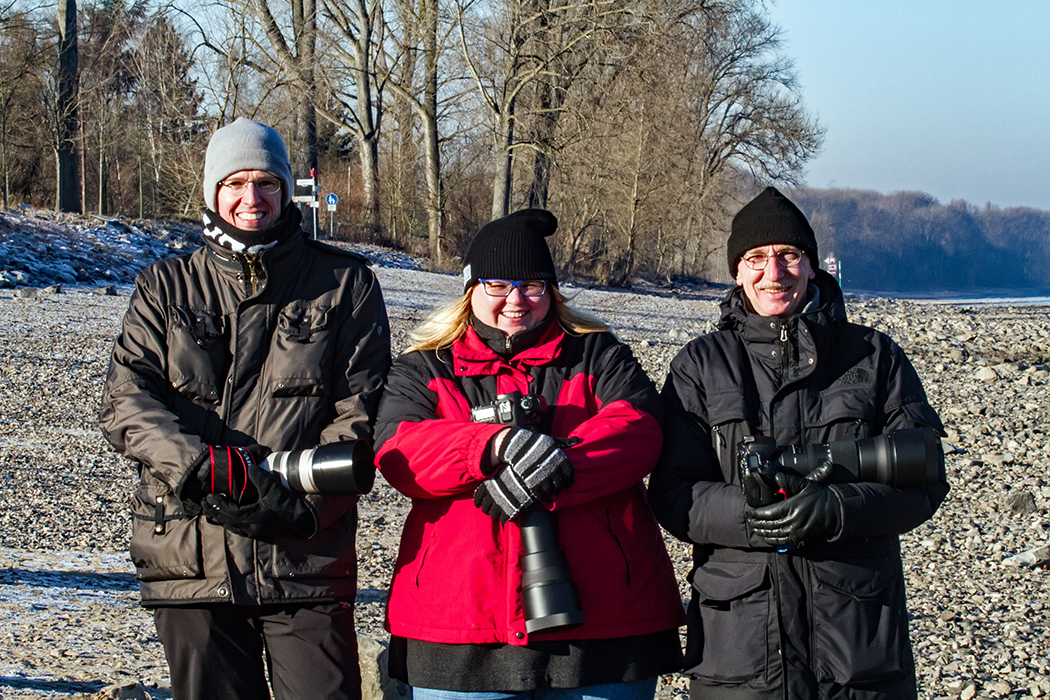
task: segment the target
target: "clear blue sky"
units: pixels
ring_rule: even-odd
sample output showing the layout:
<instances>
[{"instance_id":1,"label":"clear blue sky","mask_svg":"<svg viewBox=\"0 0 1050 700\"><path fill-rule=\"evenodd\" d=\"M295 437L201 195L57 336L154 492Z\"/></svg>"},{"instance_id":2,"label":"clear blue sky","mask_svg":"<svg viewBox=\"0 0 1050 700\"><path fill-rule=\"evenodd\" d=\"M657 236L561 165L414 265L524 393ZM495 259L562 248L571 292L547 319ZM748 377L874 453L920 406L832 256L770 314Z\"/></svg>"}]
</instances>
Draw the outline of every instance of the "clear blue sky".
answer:
<instances>
[{"instance_id":1,"label":"clear blue sky","mask_svg":"<svg viewBox=\"0 0 1050 700\"><path fill-rule=\"evenodd\" d=\"M917 190L931 194L944 204L959 198L976 205L1025 206L1050 209L1050 0L772 0L769 7L772 20L782 28L786 55L794 59L807 109L826 127L824 147L806 168L806 185L813 187L845 187L880 191Z\"/></svg>"}]
</instances>

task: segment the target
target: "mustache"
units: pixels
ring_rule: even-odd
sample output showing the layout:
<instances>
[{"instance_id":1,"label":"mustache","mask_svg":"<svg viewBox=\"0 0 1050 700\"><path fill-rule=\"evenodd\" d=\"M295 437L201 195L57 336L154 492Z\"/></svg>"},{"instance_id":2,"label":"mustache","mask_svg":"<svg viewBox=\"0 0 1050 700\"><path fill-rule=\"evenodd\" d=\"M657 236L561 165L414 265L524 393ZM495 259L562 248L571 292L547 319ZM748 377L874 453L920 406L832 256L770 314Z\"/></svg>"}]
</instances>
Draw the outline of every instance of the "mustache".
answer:
<instances>
[{"instance_id":1,"label":"mustache","mask_svg":"<svg viewBox=\"0 0 1050 700\"><path fill-rule=\"evenodd\" d=\"M792 283L788 284L776 283L770 283L756 286L756 289L760 291L773 292L784 292L793 289L796 285Z\"/></svg>"}]
</instances>

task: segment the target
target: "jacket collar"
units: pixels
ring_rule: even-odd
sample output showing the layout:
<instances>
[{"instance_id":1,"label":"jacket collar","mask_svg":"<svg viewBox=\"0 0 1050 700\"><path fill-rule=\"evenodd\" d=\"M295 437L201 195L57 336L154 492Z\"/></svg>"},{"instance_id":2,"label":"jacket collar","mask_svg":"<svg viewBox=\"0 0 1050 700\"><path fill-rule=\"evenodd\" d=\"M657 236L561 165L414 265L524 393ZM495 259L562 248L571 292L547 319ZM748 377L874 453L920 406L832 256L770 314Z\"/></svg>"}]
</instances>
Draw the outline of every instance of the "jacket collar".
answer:
<instances>
[{"instance_id":1,"label":"jacket collar","mask_svg":"<svg viewBox=\"0 0 1050 700\"><path fill-rule=\"evenodd\" d=\"M807 291L807 298L799 312L784 318L764 317L750 311L742 286L735 286L720 304L721 313L717 328L724 330L737 330L747 339L763 338L770 333L779 335L781 327L795 328L801 320L812 328L827 328L846 321L846 312L843 294L836 280L826 271L817 269Z\"/></svg>"},{"instance_id":2,"label":"jacket collar","mask_svg":"<svg viewBox=\"0 0 1050 700\"><path fill-rule=\"evenodd\" d=\"M254 267L263 284L270 278L280 279L291 276L300 265L307 246L305 233L300 229L277 245L253 255L233 252L207 237L204 238L204 247L208 258L216 264L220 273L234 282L241 283L245 275Z\"/></svg>"},{"instance_id":3,"label":"jacket collar","mask_svg":"<svg viewBox=\"0 0 1050 700\"><path fill-rule=\"evenodd\" d=\"M553 321L533 345L519 350L510 357L504 358L497 353L481 338L473 327L468 325L466 331L462 337L453 342L452 351L454 371L457 376L493 375L502 367L512 368L516 365L542 365L550 362L559 356L565 334L560 324Z\"/></svg>"}]
</instances>

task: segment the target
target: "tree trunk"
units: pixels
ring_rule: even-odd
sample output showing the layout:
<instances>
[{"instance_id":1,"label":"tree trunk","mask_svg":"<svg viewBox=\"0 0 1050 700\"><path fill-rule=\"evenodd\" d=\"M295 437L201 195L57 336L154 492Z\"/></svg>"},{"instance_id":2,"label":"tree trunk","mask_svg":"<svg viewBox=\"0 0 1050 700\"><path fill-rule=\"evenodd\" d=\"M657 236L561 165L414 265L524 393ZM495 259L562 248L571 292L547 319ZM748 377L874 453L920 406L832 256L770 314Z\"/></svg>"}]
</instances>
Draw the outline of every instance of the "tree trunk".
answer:
<instances>
[{"instance_id":1,"label":"tree trunk","mask_svg":"<svg viewBox=\"0 0 1050 700\"><path fill-rule=\"evenodd\" d=\"M439 135L437 119L438 79L438 13L437 0L430 0L426 5L423 30L424 62L424 93L423 110L425 114L423 122L427 195L426 204L428 224L428 237L431 257L435 264L439 265L443 264L442 220L443 205L441 193Z\"/></svg>"},{"instance_id":2,"label":"tree trunk","mask_svg":"<svg viewBox=\"0 0 1050 700\"><path fill-rule=\"evenodd\" d=\"M75 136L78 122L77 107L77 74L78 68L77 13L76 0L58 0L59 55L58 60L55 143L56 147L56 209L65 212L80 212L82 205L78 200L79 183L76 156Z\"/></svg>"},{"instance_id":3,"label":"tree trunk","mask_svg":"<svg viewBox=\"0 0 1050 700\"><path fill-rule=\"evenodd\" d=\"M514 101L512 98L506 106L506 111L500 115L497 141L496 146L491 219L495 219L505 216L509 213L512 176L514 133L514 120L513 113Z\"/></svg>"}]
</instances>

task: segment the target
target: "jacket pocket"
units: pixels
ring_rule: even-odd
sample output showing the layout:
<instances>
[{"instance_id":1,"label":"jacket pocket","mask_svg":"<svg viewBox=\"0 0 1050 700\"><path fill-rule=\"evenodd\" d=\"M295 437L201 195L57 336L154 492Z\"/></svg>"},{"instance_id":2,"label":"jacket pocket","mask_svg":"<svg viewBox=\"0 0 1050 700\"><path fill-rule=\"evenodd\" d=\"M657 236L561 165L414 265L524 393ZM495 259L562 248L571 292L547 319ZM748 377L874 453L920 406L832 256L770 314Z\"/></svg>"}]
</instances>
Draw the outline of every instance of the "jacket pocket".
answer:
<instances>
[{"instance_id":1,"label":"jacket pocket","mask_svg":"<svg viewBox=\"0 0 1050 700\"><path fill-rule=\"evenodd\" d=\"M813 635L815 668L819 680L844 684L892 679L901 675L903 668L904 639L907 633L900 580L893 560L878 558L841 561L814 561L810 563L813 597Z\"/></svg>"},{"instance_id":2,"label":"jacket pocket","mask_svg":"<svg viewBox=\"0 0 1050 700\"><path fill-rule=\"evenodd\" d=\"M203 572L201 552L201 541L197 518L188 517L183 511L179 500L171 493L146 484L139 484L132 497L131 506L133 529L130 545L130 554L137 571L137 578L142 581L155 581L200 578Z\"/></svg>"},{"instance_id":3,"label":"jacket pocket","mask_svg":"<svg viewBox=\"0 0 1050 700\"><path fill-rule=\"evenodd\" d=\"M694 572L692 584L697 593L703 644L701 662L691 671L697 676L719 682L740 683L756 680L765 681L769 664L771 611L772 600L767 563L709 562Z\"/></svg>"},{"instance_id":4,"label":"jacket pocket","mask_svg":"<svg viewBox=\"0 0 1050 700\"><path fill-rule=\"evenodd\" d=\"M327 579L356 578L357 571L355 543L357 514L355 505L351 505L346 514L331 525L308 539L289 537L281 539L273 546L273 576L277 579Z\"/></svg>"},{"instance_id":5,"label":"jacket pocket","mask_svg":"<svg viewBox=\"0 0 1050 700\"><path fill-rule=\"evenodd\" d=\"M331 353L330 342L331 332L329 328L333 311L329 305L310 306L297 302L282 309L279 315L270 355L267 385L271 395L277 397L300 396L327 396L332 387L326 386L324 369L330 365L327 360Z\"/></svg>"},{"instance_id":6,"label":"jacket pocket","mask_svg":"<svg viewBox=\"0 0 1050 700\"><path fill-rule=\"evenodd\" d=\"M225 317L221 314L181 307L171 307L171 312L168 331L168 375L173 387L182 394L194 400L215 404L221 401L221 387L229 367L229 344L226 331Z\"/></svg>"}]
</instances>

